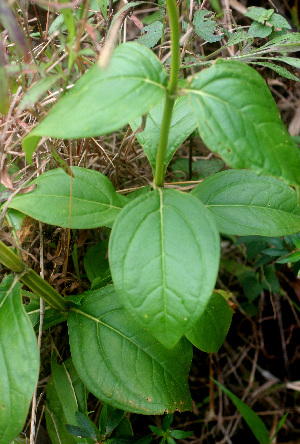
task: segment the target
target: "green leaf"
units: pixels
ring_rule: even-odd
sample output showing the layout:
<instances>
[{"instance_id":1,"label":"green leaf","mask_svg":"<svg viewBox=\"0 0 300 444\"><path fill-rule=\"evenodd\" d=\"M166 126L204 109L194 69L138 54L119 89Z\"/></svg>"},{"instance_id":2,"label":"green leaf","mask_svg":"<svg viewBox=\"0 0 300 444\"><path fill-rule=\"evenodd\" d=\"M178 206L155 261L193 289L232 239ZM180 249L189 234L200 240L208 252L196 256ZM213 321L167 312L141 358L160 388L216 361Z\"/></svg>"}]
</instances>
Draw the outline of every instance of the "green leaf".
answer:
<instances>
[{"instance_id":1,"label":"green leaf","mask_svg":"<svg viewBox=\"0 0 300 444\"><path fill-rule=\"evenodd\" d=\"M278 73L279 75L284 77L295 81L300 82L300 79L291 73L285 68L281 66L268 62L260 62L258 61L253 63L257 64L255 65L263 66L267 67Z\"/></svg>"},{"instance_id":2,"label":"green leaf","mask_svg":"<svg viewBox=\"0 0 300 444\"><path fill-rule=\"evenodd\" d=\"M68 433L64 426L67 423L64 413L62 405L60 401L55 387L53 381L53 377L48 381L46 393L47 398L47 407L45 413L47 429L49 435L51 440L52 444L75 444L76 442L75 437Z\"/></svg>"},{"instance_id":3,"label":"green leaf","mask_svg":"<svg viewBox=\"0 0 300 444\"><path fill-rule=\"evenodd\" d=\"M172 117L166 154L164 165L165 170L177 149L184 141L195 129L198 126L192 109L188 101L188 98L183 96L178 98L175 102ZM146 154L155 175L155 170L157 150L164 107L164 99L160 103L151 109L147 117L146 124L144 131L136 134L138 140ZM141 126L141 118L130 122L131 126L134 132Z\"/></svg>"},{"instance_id":4,"label":"green leaf","mask_svg":"<svg viewBox=\"0 0 300 444\"><path fill-rule=\"evenodd\" d=\"M300 154L299 149L288 133L280 118L277 107L267 86L261 76L252 68L241 62L220 60L211 67L202 71L192 79L189 88L184 91L188 94L197 119L200 134L206 144L211 150L220 154L229 165L236 168L247 168L255 170L260 173L270 174L283 179L291 185L300 184Z\"/></svg>"},{"instance_id":5,"label":"green leaf","mask_svg":"<svg viewBox=\"0 0 300 444\"><path fill-rule=\"evenodd\" d=\"M46 117L23 141L23 148L26 154L27 161L31 161L32 155L39 141L42 136L60 138L64 139L90 137L106 134L119 129L130 121L144 114L164 97L166 92L166 74L160 62L151 50L142 45L135 43L126 43L117 47L114 52L108 68L104 69L97 63L80 78L72 89L54 106Z\"/></svg>"},{"instance_id":6,"label":"green leaf","mask_svg":"<svg viewBox=\"0 0 300 444\"><path fill-rule=\"evenodd\" d=\"M76 412L78 411L79 407L75 389L72 378L66 365L64 364L61 366L57 364L56 360L56 356L57 355L53 354L51 367L53 380L57 395L61 404L63 412L67 422L73 425L77 425ZM75 442L86 443L90 443L89 439L80 440L82 439L75 438ZM88 438L85 435L84 438ZM76 377L77 375L75 371Z\"/></svg>"},{"instance_id":7,"label":"green leaf","mask_svg":"<svg viewBox=\"0 0 300 444\"><path fill-rule=\"evenodd\" d=\"M272 33L272 27L267 26L261 23L254 21L251 25L248 32L252 37L265 38L268 36Z\"/></svg>"},{"instance_id":8,"label":"green leaf","mask_svg":"<svg viewBox=\"0 0 300 444\"><path fill-rule=\"evenodd\" d=\"M227 47L232 45L240 43L244 41L248 42L249 40L253 41L253 37L249 35L246 31L242 30L239 30L234 33L231 34L229 39L225 46Z\"/></svg>"},{"instance_id":9,"label":"green leaf","mask_svg":"<svg viewBox=\"0 0 300 444\"><path fill-rule=\"evenodd\" d=\"M31 324L24 310L21 299L21 286L12 274L2 280L0 287L0 372L1 376L0 381L0 442L4 444L9 443L18 436L22 429L26 420L31 399L38 380L39 368L39 353L36 338Z\"/></svg>"},{"instance_id":10,"label":"green leaf","mask_svg":"<svg viewBox=\"0 0 300 444\"><path fill-rule=\"evenodd\" d=\"M229 330L231 323L233 312L226 301L223 296L215 292L213 292L204 312L197 321L192 330L187 333L186 336L189 341L200 350L209 353L215 353L219 350L223 343Z\"/></svg>"},{"instance_id":11,"label":"green leaf","mask_svg":"<svg viewBox=\"0 0 300 444\"><path fill-rule=\"evenodd\" d=\"M162 37L163 33L163 24L159 21L155 21L151 24L143 28L143 32L146 32L142 36L137 39L137 42L144 45L149 48L151 48L155 46L159 41Z\"/></svg>"},{"instance_id":12,"label":"green leaf","mask_svg":"<svg viewBox=\"0 0 300 444\"><path fill-rule=\"evenodd\" d=\"M75 437L82 438L90 438L90 435L84 431L84 430L77 426L74 426L69 424L65 424L65 427L68 432ZM82 442L81 440L80 442Z\"/></svg>"},{"instance_id":13,"label":"green leaf","mask_svg":"<svg viewBox=\"0 0 300 444\"><path fill-rule=\"evenodd\" d=\"M213 214L219 230L222 233L238 235L282 236L300 231L300 212L297 195L294 190L281 181L272 177L260 176L254 172L245 170L227 170L206 179L192 190L191 194L199 198Z\"/></svg>"},{"instance_id":14,"label":"green leaf","mask_svg":"<svg viewBox=\"0 0 300 444\"><path fill-rule=\"evenodd\" d=\"M258 22L262 23L269 20L273 15L274 13L274 9L270 9L266 10L265 8L252 6L254 7L251 7L247 8L247 12L244 15Z\"/></svg>"},{"instance_id":15,"label":"green leaf","mask_svg":"<svg viewBox=\"0 0 300 444\"><path fill-rule=\"evenodd\" d=\"M299 51L300 47L300 33L296 32L295 33L291 33L279 36L271 40L267 43L259 48L251 52L254 53L275 52L286 53L291 52L295 52Z\"/></svg>"},{"instance_id":16,"label":"green leaf","mask_svg":"<svg viewBox=\"0 0 300 444\"><path fill-rule=\"evenodd\" d=\"M281 259L280 258L275 262L281 264L290 262L291 263L297 262L300 261L300 252L298 251L294 252L291 252L293 253L289 254Z\"/></svg>"},{"instance_id":17,"label":"green leaf","mask_svg":"<svg viewBox=\"0 0 300 444\"><path fill-rule=\"evenodd\" d=\"M109 417L106 428L106 433L108 434L112 433L112 431L116 429L116 428L120 423L126 414L124 410L116 409L115 409L111 415Z\"/></svg>"},{"instance_id":18,"label":"green leaf","mask_svg":"<svg viewBox=\"0 0 300 444\"><path fill-rule=\"evenodd\" d=\"M81 229L94 228L109 225L113 223L122 208L126 203L127 199L117 193L108 178L99 172L78 167L72 167L74 178L68 175L61 169L57 169L49 171L41 175L29 184L38 186L31 192L26 194L21 194L12 199L10 207L16 209L33 218L49 224L65 227Z\"/></svg>"},{"instance_id":19,"label":"green leaf","mask_svg":"<svg viewBox=\"0 0 300 444\"><path fill-rule=\"evenodd\" d=\"M269 24L270 24L274 27L278 28L282 28L291 29L291 27L287 20L281 15L279 14L273 13L275 14L272 14L271 18L267 20Z\"/></svg>"},{"instance_id":20,"label":"green leaf","mask_svg":"<svg viewBox=\"0 0 300 444\"><path fill-rule=\"evenodd\" d=\"M212 217L200 201L192 196L170 189L154 190L128 204L117 219L111 234L109 246L109 258L112 276L118 297L130 315L159 340L166 348L172 348L192 326L203 312L213 290L219 266L219 236Z\"/></svg>"},{"instance_id":21,"label":"green leaf","mask_svg":"<svg viewBox=\"0 0 300 444\"><path fill-rule=\"evenodd\" d=\"M104 279L110 276L110 271L107 257L108 247L108 240L103 240L88 250L84 257L84 267L88 278L91 282L98 278Z\"/></svg>"},{"instance_id":22,"label":"green leaf","mask_svg":"<svg viewBox=\"0 0 300 444\"><path fill-rule=\"evenodd\" d=\"M174 430L171 432L171 436L176 439L184 439L189 437L193 435L195 433L192 431L188 431Z\"/></svg>"},{"instance_id":23,"label":"green leaf","mask_svg":"<svg viewBox=\"0 0 300 444\"><path fill-rule=\"evenodd\" d=\"M160 344L147 332L143 330L128 316L120 303L112 286L108 286L93 292L89 292L83 300L80 308L71 308L68 320L70 344L73 361L79 375L87 387L95 396L117 408L136 413L151 414L161 414L166 410L173 411L178 410L182 411L191 409L191 400L188 388L187 379L192 356L192 346L187 340L183 340L172 350L167 350Z\"/></svg>"},{"instance_id":24,"label":"green leaf","mask_svg":"<svg viewBox=\"0 0 300 444\"><path fill-rule=\"evenodd\" d=\"M210 11L205 10L201 9L196 11L194 15L193 22L195 26L195 33L206 41L211 43L216 42L221 40L223 35L215 35L216 29L216 21L213 21L211 17L206 17L207 15L211 15Z\"/></svg>"},{"instance_id":25,"label":"green leaf","mask_svg":"<svg viewBox=\"0 0 300 444\"><path fill-rule=\"evenodd\" d=\"M229 390L214 379L213 380L222 390L229 398L234 404L239 411L250 428L252 432L259 442L261 444L269 444L270 440L268 431L266 427L262 421L252 409Z\"/></svg>"}]
</instances>

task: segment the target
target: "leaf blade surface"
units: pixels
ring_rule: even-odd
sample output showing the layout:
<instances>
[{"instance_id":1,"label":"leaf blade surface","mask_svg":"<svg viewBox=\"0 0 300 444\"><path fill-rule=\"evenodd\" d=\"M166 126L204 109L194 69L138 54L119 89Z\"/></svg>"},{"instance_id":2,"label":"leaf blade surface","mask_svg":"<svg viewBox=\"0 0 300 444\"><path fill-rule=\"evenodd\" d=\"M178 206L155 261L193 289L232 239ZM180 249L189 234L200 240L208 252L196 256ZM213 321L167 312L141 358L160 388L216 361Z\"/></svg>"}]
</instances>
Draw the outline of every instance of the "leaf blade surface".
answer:
<instances>
[{"instance_id":1,"label":"leaf blade surface","mask_svg":"<svg viewBox=\"0 0 300 444\"><path fill-rule=\"evenodd\" d=\"M161 414L166 410L174 411L176 409L183 411L191 408L191 401L187 383L187 379L192 356L192 347L188 341L183 340L172 350L167 350L152 337L149 333L142 329L128 316L120 303L112 285L102 289L87 293L79 309L75 308L70 310L68 322L71 350L74 364L80 377L89 390L100 399L117 408L133 412L147 414Z\"/></svg>"},{"instance_id":2,"label":"leaf blade surface","mask_svg":"<svg viewBox=\"0 0 300 444\"><path fill-rule=\"evenodd\" d=\"M126 206L116 221L111 234L109 246L109 259L114 284L121 302L130 314L168 348L172 348L185 333L191 328L205 308L214 286L219 266L219 236L213 220L208 212L190 196L174 190L163 189L154 191L142 196Z\"/></svg>"},{"instance_id":3,"label":"leaf blade surface","mask_svg":"<svg viewBox=\"0 0 300 444\"><path fill-rule=\"evenodd\" d=\"M0 383L0 442L8 443L18 436L21 431L25 423L31 399L38 379L39 369L39 353L36 338L30 322L24 310L21 300L21 285L14 281L13 274L2 280L0 288L0 370L1 374Z\"/></svg>"},{"instance_id":4,"label":"leaf blade surface","mask_svg":"<svg viewBox=\"0 0 300 444\"><path fill-rule=\"evenodd\" d=\"M213 151L221 155L228 165L237 168L248 168L264 174L269 174L281 178L291 185L300 185L300 153L298 147L289 135L282 122L277 108L269 90L261 76L252 68L242 63L233 61L229 62L220 60L210 68L202 71L192 79L189 88L184 91L188 94L197 119L200 134L207 146Z\"/></svg>"},{"instance_id":5,"label":"leaf blade surface","mask_svg":"<svg viewBox=\"0 0 300 444\"><path fill-rule=\"evenodd\" d=\"M46 117L23 141L23 148L29 162L38 142L42 136L67 139L76 138L93 137L109 133L119 129L130 121L146 113L150 108L161 100L165 95L166 74L160 62L150 49L136 43L126 43L117 47L112 56L109 67L105 69L96 64L81 77L71 89L51 110Z\"/></svg>"},{"instance_id":6,"label":"leaf blade surface","mask_svg":"<svg viewBox=\"0 0 300 444\"><path fill-rule=\"evenodd\" d=\"M227 170L206 179L190 193L199 198L213 214L220 232L228 234L241 235L281 236L295 233L300 230L300 214L297 196L293 189L281 181L272 177L258 175L254 172L245 170Z\"/></svg>"},{"instance_id":7,"label":"leaf blade surface","mask_svg":"<svg viewBox=\"0 0 300 444\"><path fill-rule=\"evenodd\" d=\"M57 169L46 172L31 182L31 186L37 184L37 187L30 193L17 195L10 203L10 207L16 209L29 216L45 223L60 226L81 229L94 228L113 223L120 211L127 201L123 196L117 194L110 181L104 175L99 172L78 167L73 167L74 178L68 175L61 169Z\"/></svg>"}]
</instances>

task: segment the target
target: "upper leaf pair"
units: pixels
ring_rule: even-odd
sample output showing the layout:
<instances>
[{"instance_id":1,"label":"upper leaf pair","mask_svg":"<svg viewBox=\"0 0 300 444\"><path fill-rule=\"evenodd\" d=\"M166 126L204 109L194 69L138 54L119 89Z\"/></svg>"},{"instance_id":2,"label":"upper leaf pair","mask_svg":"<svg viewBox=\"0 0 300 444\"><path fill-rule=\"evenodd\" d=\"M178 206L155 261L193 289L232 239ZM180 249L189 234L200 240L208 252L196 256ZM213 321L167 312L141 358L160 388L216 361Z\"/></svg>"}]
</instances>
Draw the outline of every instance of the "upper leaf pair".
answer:
<instances>
[{"instance_id":1,"label":"upper leaf pair","mask_svg":"<svg viewBox=\"0 0 300 444\"><path fill-rule=\"evenodd\" d=\"M219 153L230 166L237 168L248 168L284 179L290 185L300 185L300 155L297 145L292 141L281 120L276 105L266 84L256 71L243 63L220 60L209 68L202 71L190 80L189 86L180 92L188 96L195 116L184 131L186 137L194 128L194 118L196 120L201 136L208 147L213 151ZM127 43L117 47L113 54L109 68L103 69L97 64L88 71L51 111L47 116L22 142L28 161L42 136L66 138L90 137L105 134L116 130L149 111L150 108L165 99L166 93L166 74L161 63L150 50L137 43ZM150 140L149 135L141 138L141 143L146 145L147 156L151 152L150 160L153 166L157 147L157 135ZM183 138L176 135L167 152L167 164ZM150 117L159 129L160 111L156 111L156 118Z\"/></svg>"}]
</instances>

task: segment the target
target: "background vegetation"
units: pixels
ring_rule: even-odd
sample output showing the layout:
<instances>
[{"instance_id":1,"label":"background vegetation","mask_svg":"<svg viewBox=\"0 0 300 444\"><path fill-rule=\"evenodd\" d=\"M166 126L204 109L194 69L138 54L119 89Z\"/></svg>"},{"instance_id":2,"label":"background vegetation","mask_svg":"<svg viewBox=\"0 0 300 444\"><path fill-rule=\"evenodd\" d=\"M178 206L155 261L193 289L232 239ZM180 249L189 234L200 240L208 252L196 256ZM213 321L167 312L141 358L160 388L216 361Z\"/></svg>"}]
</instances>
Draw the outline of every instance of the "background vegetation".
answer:
<instances>
[{"instance_id":1,"label":"background vegetation","mask_svg":"<svg viewBox=\"0 0 300 444\"><path fill-rule=\"evenodd\" d=\"M36 153L33 166L28 164L20 142L46 114L59 97L95 62L108 36L108 30L116 17L121 18L121 28L117 35L119 41L138 41L153 49L167 68L169 63L170 37L164 2L108 3L104 0L78 1L64 3L43 1L27 2L9 2L14 19L4 9L5 1L0 7L3 28L0 52L1 110L0 155L1 177L2 225L1 238L9 244L21 246L23 260L46 279L60 294L67 296L80 294L92 286L110 282L107 260L106 229L72 230L39 223L29 217L20 218L16 211L5 212L12 197L25 187L30 180L45 171L61 165L67 172L70 166L79 166L102 172L109 178L122 196L152 184L152 170L140 145L142 136L139 132L140 121L108 136L74 140L44 141ZM226 340L218 353L208 354L195 349L189 380L193 403L193 412L176 413L172 428L194 432L190 437L178 434L168 439L178 438L190 443L252 443L256 441L235 405L211 378L217 380L258 413L273 437L283 417L282 427L272 442L296 442L300 441L299 406L299 305L300 285L298 279L300 235L281 238L223 236L221 266L217 284L228 295L234 312L232 324ZM199 3L179 2L179 8L182 20L181 54L182 58L181 77L185 78L210 63L216 55L224 58L245 54L245 47L259 48L277 33L297 31L299 26L297 2L242 2L225 0ZM39 336L41 356L40 377L32 408L19 442L30 436L31 442L44 443L51 442L46 429L47 402L46 387L51 375L51 362L54 351L64 362L70 355L66 324L46 316L43 331ZM285 124L297 142L300 130L298 67L277 60L278 53L271 48L266 59L254 58L248 60L267 81ZM166 186L177 189L187 182L192 187L210 174L226 169L224 162L205 147L197 132L191 129L167 169ZM135 436L159 436L163 418L129 414ZM253 5L275 10L284 21L272 23L259 20L246 10ZM37 333L39 329L39 299L24 291L23 296ZM91 395L88 399L89 418L96 424L103 409L100 401ZM1 268L1 278L8 270ZM95 257L102 259L96 264Z\"/></svg>"}]
</instances>

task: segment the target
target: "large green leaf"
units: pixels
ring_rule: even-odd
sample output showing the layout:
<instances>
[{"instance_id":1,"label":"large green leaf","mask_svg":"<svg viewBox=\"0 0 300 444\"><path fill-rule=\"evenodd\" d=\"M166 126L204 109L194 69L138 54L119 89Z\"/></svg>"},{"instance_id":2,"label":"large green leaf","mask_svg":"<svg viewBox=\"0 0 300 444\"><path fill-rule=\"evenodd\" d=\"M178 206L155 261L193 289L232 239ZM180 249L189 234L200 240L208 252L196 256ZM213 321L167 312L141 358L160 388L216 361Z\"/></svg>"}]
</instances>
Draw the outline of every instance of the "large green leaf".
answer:
<instances>
[{"instance_id":1,"label":"large green leaf","mask_svg":"<svg viewBox=\"0 0 300 444\"><path fill-rule=\"evenodd\" d=\"M173 111L165 160L164 164L164 168L166 171L167 166L177 149L194 130L198 126L192 109L186 96L184 96L177 99L174 106ZM155 170L157 150L159 139L164 106L164 99L160 103L151 109L147 117L145 129L141 132L137 133L136 136L143 148L153 169L155 175ZM142 123L141 119L137 119L129 123L135 132Z\"/></svg>"},{"instance_id":2,"label":"large green leaf","mask_svg":"<svg viewBox=\"0 0 300 444\"><path fill-rule=\"evenodd\" d=\"M249 168L261 173L269 174L283 179L291 185L300 185L300 152L295 142L291 139L282 122L276 105L269 90L262 77L252 68L240 62L226 61L220 60L211 67L202 71L192 79L189 88L184 91L188 94L197 119L200 134L206 144L211 150L220 154L229 165L236 168Z\"/></svg>"},{"instance_id":3,"label":"large green leaf","mask_svg":"<svg viewBox=\"0 0 300 444\"><path fill-rule=\"evenodd\" d=\"M38 379L39 369L39 353L36 338L31 324L24 310L21 299L21 286L12 275L2 280L0 287L0 402L0 443L7 444L19 435L25 423L31 399Z\"/></svg>"},{"instance_id":4,"label":"large green leaf","mask_svg":"<svg viewBox=\"0 0 300 444\"><path fill-rule=\"evenodd\" d=\"M163 414L164 411L187 410L191 408L191 401L187 381L192 355L192 346L185 338L172 350L167 350L147 332L139 327L127 314L118 299L113 286L108 286L102 289L87 293L79 308L75 307L70 309L68 321L70 344L73 361L80 377L89 390L103 401L118 408L133 412L147 414Z\"/></svg>"},{"instance_id":5,"label":"large green leaf","mask_svg":"<svg viewBox=\"0 0 300 444\"><path fill-rule=\"evenodd\" d=\"M130 314L168 348L172 348L193 325L203 312L213 290L219 266L219 236L214 221L209 212L197 198L171 189L164 189L150 192L127 205L116 220L111 234L109 248L109 257L113 281L119 298Z\"/></svg>"},{"instance_id":6,"label":"large green leaf","mask_svg":"<svg viewBox=\"0 0 300 444\"><path fill-rule=\"evenodd\" d=\"M217 292L213 292L204 312L197 321L193 328L185 335L191 343L199 349L208 353L216 353L222 345L226 337L231 323L233 312L224 297Z\"/></svg>"},{"instance_id":7,"label":"large green leaf","mask_svg":"<svg viewBox=\"0 0 300 444\"><path fill-rule=\"evenodd\" d=\"M280 180L270 177L258 175L254 172L245 170L229 170L214 175L206 179L195 188L191 193L202 201L212 213L216 221L219 231L226 234L243 235L280 236L296 233L300 230L300 210L297 195L294 190Z\"/></svg>"},{"instance_id":8,"label":"large green leaf","mask_svg":"<svg viewBox=\"0 0 300 444\"><path fill-rule=\"evenodd\" d=\"M166 74L161 63L150 49L136 43L127 43L118 46L114 52L108 68L104 69L97 63L78 80L75 85L53 108L46 117L23 141L23 148L26 153L27 160L31 162L31 157L39 141L42 136L68 139L97 136L111 132L119 129L130 121L144 114L164 97L166 92Z\"/></svg>"},{"instance_id":9,"label":"large green leaf","mask_svg":"<svg viewBox=\"0 0 300 444\"><path fill-rule=\"evenodd\" d=\"M61 169L50 170L32 181L31 185L38 185L32 192L18 195L12 199L10 206L32 217L45 223L65 227L81 229L94 228L113 223L122 208L126 203L127 199L117 193L108 178L99 172L78 167L73 167L72 170L74 175L73 179Z\"/></svg>"}]
</instances>

